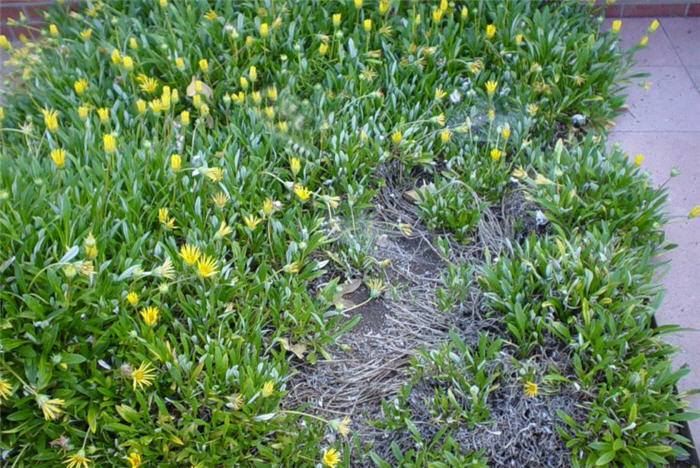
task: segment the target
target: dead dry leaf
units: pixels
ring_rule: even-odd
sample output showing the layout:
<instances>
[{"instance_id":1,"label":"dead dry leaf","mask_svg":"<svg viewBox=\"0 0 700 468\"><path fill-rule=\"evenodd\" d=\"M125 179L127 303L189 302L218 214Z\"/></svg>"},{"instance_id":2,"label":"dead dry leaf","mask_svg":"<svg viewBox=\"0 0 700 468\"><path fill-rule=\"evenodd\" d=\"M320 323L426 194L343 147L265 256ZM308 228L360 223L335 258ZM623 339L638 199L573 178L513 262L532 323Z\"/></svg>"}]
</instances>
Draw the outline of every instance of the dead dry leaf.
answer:
<instances>
[{"instance_id":1,"label":"dead dry leaf","mask_svg":"<svg viewBox=\"0 0 700 468\"><path fill-rule=\"evenodd\" d=\"M303 360L306 353L307 349L306 345L299 343L292 345L290 345L289 341L285 338L278 338L278 340L282 346L286 351L294 353L298 359Z\"/></svg>"},{"instance_id":2,"label":"dead dry leaf","mask_svg":"<svg viewBox=\"0 0 700 468\"><path fill-rule=\"evenodd\" d=\"M354 292L359 288L362 283L362 279L355 279L340 285L340 290L333 298L333 302L338 309L344 309L356 305L355 303L343 297Z\"/></svg>"},{"instance_id":3,"label":"dead dry leaf","mask_svg":"<svg viewBox=\"0 0 700 468\"><path fill-rule=\"evenodd\" d=\"M213 93L210 87L196 76L193 76L191 81L189 85L187 86L186 90L187 96L193 96L198 93L195 90L195 85L196 81L200 81L202 86L201 93L199 93L204 95L208 98L212 97Z\"/></svg>"}]
</instances>

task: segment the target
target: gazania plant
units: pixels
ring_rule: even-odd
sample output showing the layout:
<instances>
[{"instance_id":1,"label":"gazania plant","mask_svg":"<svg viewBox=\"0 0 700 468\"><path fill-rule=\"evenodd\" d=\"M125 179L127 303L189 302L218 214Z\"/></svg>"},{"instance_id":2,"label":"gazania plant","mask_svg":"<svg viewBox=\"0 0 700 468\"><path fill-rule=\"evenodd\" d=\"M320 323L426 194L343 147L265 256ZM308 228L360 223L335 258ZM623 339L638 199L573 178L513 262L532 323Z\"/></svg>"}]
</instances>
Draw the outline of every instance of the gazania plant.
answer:
<instances>
[{"instance_id":1,"label":"gazania plant","mask_svg":"<svg viewBox=\"0 0 700 468\"><path fill-rule=\"evenodd\" d=\"M13 467L168 466L529 466L662 465L686 456L690 441L680 434L681 422L694 417L673 387L687 370L671 368L673 348L659 339L674 327L652 328L652 317L660 297L652 257L664 248L665 192L654 188L644 172L643 158L629 158L606 145L606 129L624 101L621 89L636 50L653 38L654 23L636 48L624 52L617 46L620 23L602 33L600 13L589 1L401 0L107 0L57 3L46 12L46 27L16 45L0 35L13 70L3 80L0 134L0 464Z\"/></svg>"}]
</instances>

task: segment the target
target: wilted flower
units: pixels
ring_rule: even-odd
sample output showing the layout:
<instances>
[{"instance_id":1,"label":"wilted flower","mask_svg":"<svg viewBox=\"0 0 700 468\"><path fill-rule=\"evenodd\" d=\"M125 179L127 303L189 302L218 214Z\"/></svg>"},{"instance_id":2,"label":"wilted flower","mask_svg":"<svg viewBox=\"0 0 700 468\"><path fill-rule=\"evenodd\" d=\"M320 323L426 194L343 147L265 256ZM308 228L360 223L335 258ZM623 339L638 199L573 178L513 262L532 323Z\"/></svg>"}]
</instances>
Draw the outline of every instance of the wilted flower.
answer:
<instances>
[{"instance_id":1,"label":"wilted flower","mask_svg":"<svg viewBox=\"0 0 700 468\"><path fill-rule=\"evenodd\" d=\"M44 419L49 420L56 420L63 411L61 408L66 402L62 399L51 399L48 395L36 394L35 397L37 404L43 413Z\"/></svg>"}]
</instances>

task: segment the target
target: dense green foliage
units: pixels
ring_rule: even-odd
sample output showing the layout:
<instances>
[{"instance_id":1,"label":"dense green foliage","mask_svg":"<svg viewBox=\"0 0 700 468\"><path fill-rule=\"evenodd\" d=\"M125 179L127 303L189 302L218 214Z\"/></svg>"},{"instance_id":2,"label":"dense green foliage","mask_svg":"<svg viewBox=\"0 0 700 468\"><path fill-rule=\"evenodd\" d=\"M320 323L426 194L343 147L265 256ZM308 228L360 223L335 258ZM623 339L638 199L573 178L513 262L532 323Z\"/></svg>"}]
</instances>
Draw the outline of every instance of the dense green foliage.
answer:
<instances>
[{"instance_id":1,"label":"dense green foliage","mask_svg":"<svg viewBox=\"0 0 700 468\"><path fill-rule=\"evenodd\" d=\"M551 228L501 252L489 252L479 279L489 309L502 316L504 325L524 360L550 335L570 349L576 378L559 384L583 387L591 394L584 425L562 413L560 433L567 440L574 465L661 463L683 452L677 423L688 416L672 388L684 371L670 370L671 349L649 323L660 293L654 285L652 257L663 246L663 191L652 189L644 174L617 151L605 150L604 128L622 102L619 83L631 61L631 53L617 50L615 34L601 32L593 10L577 1L320 1L183 1L115 0L89 3L77 13L57 6L36 41L8 51L18 70L11 78L0 120L0 382L0 449L8 466L139 466L280 466L349 465L353 446L345 437L327 437L346 423L308 416L282 407L294 344L310 364L323 355L348 320L332 302L338 284L358 271L378 276L382 270L357 243L336 241L355 229L355 220L373 210L373 197L383 184L377 169L392 166L429 182L416 188L416 208L427 227L469 243L483 207L496 204L516 184L543 210ZM470 426L488 418L488 390L499 382L498 366L482 366L495 356L501 343L484 336L474 350L454 336L442 349L424 351L414 365L416 373L439 381L431 404L436 415ZM395 463L410 466L484 466L483 454L462 451L446 429L411 453L395 450ZM470 282L471 267L455 267L440 293L445 314ZM410 411L398 409L388 426L411 429ZM309 283L327 272L335 276L318 295L310 292ZM586 114L584 129L571 125L573 114Z\"/></svg>"}]
</instances>

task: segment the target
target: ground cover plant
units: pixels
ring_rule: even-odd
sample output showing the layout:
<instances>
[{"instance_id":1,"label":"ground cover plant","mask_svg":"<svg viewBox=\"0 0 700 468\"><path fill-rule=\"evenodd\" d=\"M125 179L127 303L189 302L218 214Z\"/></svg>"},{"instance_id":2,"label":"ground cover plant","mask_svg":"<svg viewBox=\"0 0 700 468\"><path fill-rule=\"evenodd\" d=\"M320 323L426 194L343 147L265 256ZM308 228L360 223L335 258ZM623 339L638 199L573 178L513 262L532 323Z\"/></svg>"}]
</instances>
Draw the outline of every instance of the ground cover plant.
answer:
<instances>
[{"instance_id":1,"label":"ground cover plant","mask_svg":"<svg viewBox=\"0 0 700 468\"><path fill-rule=\"evenodd\" d=\"M693 417L673 387L688 370L671 368L672 347L661 339L676 328L650 326L662 293L656 284L654 256L664 247L664 189L654 189L644 172L641 155L631 159L606 145L605 129L624 101L620 88L637 47L625 52L616 47L620 22L604 33L594 7L578 1L224 1L113 0L86 3L75 12L60 4L47 15L47 28L18 46L0 40L16 70L7 79L0 116L0 456L3 466L432 466L660 466L687 456L688 440L678 433L683 421Z\"/></svg>"}]
</instances>

